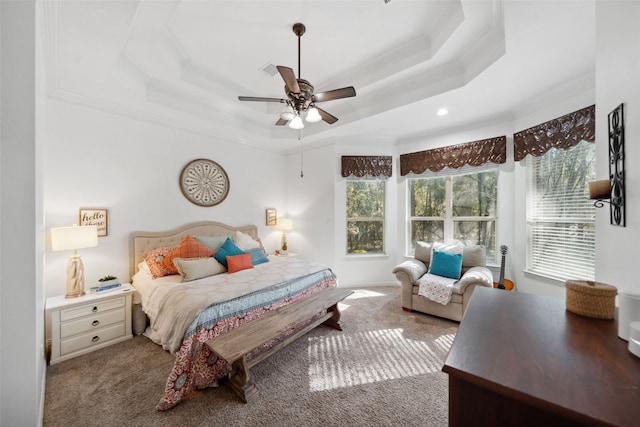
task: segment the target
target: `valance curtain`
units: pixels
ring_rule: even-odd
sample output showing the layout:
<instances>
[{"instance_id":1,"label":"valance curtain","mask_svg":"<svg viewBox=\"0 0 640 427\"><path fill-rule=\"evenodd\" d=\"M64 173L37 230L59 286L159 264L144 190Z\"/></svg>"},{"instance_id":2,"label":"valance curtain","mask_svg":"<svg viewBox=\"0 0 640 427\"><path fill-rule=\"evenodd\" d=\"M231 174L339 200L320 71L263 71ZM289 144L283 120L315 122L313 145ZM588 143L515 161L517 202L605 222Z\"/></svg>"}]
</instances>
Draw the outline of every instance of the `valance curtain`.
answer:
<instances>
[{"instance_id":1,"label":"valance curtain","mask_svg":"<svg viewBox=\"0 0 640 427\"><path fill-rule=\"evenodd\" d=\"M519 161L523 159L529 154L538 157L543 155L552 148L568 149L576 145L582 141L595 142L595 105L593 105L582 109L519 132L514 134L514 160Z\"/></svg>"},{"instance_id":2,"label":"valance curtain","mask_svg":"<svg viewBox=\"0 0 640 427\"><path fill-rule=\"evenodd\" d=\"M362 178L366 177L379 178L388 178L392 176L392 156L342 156L341 176L346 178L351 177Z\"/></svg>"},{"instance_id":3,"label":"valance curtain","mask_svg":"<svg viewBox=\"0 0 640 427\"><path fill-rule=\"evenodd\" d=\"M489 162L500 164L506 162L506 136L502 136L429 150L400 155L400 172L402 177L410 173L421 174L428 170L436 173L444 168L458 169L466 165L473 166L481 166Z\"/></svg>"}]
</instances>

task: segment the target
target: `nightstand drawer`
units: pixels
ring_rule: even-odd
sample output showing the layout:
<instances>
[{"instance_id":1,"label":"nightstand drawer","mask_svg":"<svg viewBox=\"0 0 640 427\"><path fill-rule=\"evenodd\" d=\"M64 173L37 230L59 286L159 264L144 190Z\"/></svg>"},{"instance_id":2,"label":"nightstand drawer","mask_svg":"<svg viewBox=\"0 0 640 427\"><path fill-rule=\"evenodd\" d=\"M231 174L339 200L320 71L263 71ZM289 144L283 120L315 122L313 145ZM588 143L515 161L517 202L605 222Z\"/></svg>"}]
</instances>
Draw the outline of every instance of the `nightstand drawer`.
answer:
<instances>
[{"instance_id":1,"label":"nightstand drawer","mask_svg":"<svg viewBox=\"0 0 640 427\"><path fill-rule=\"evenodd\" d=\"M92 304L88 304L68 309L60 310L60 321L62 322L78 318L84 316L102 312L125 306L125 298L123 295L122 297L96 302Z\"/></svg>"},{"instance_id":2,"label":"nightstand drawer","mask_svg":"<svg viewBox=\"0 0 640 427\"><path fill-rule=\"evenodd\" d=\"M80 335L69 339L61 340L61 356L94 346L100 345L114 339L125 336L125 322L106 327L96 331Z\"/></svg>"},{"instance_id":3,"label":"nightstand drawer","mask_svg":"<svg viewBox=\"0 0 640 427\"><path fill-rule=\"evenodd\" d=\"M60 335L63 339L77 334L92 331L116 323L125 321L125 309L123 307L119 309L90 316L75 320L61 323L61 333Z\"/></svg>"}]
</instances>

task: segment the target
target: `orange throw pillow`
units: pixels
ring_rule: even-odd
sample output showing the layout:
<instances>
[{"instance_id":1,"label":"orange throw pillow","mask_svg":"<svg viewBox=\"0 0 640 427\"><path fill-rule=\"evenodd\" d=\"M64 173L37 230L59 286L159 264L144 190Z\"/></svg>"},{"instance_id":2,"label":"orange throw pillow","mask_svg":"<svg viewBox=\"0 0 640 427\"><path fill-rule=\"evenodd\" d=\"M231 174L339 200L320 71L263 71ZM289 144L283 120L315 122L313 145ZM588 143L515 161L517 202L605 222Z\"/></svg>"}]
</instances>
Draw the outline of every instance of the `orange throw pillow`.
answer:
<instances>
[{"instance_id":1,"label":"orange throw pillow","mask_svg":"<svg viewBox=\"0 0 640 427\"><path fill-rule=\"evenodd\" d=\"M160 264L167 270L171 271L175 274L179 273L173 262L173 258L200 258L213 256L213 252L210 248L195 239L189 235L184 238L180 244L167 255L166 255Z\"/></svg>"},{"instance_id":2,"label":"orange throw pillow","mask_svg":"<svg viewBox=\"0 0 640 427\"><path fill-rule=\"evenodd\" d=\"M242 270L249 269L253 268L253 264L251 262L251 254L242 254L240 255L227 256L226 258L228 265L228 273L231 274Z\"/></svg>"}]
</instances>

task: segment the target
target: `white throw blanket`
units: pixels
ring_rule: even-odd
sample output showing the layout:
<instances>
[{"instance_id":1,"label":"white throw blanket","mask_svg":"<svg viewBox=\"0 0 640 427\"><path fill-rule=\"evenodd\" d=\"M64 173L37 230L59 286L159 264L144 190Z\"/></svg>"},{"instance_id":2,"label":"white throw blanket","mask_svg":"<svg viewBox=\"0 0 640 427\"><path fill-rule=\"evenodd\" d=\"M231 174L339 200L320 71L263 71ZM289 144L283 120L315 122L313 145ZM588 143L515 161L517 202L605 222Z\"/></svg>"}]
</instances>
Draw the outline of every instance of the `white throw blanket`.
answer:
<instances>
[{"instance_id":1,"label":"white throw blanket","mask_svg":"<svg viewBox=\"0 0 640 427\"><path fill-rule=\"evenodd\" d=\"M419 286L418 294L440 304L446 305L450 302L453 289L453 287L458 280L428 273L419 278L417 282Z\"/></svg>"}]
</instances>

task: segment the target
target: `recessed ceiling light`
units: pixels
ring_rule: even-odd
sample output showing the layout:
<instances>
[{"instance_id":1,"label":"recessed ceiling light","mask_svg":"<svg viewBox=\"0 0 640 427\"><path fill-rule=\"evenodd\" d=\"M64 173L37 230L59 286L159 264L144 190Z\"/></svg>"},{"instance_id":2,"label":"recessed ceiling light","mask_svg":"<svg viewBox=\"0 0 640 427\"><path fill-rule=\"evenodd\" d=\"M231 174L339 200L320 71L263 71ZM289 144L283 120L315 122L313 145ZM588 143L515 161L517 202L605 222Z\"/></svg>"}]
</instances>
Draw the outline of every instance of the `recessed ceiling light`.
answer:
<instances>
[{"instance_id":1,"label":"recessed ceiling light","mask_svg":"<svg viewBox=\"0 0 640 427\"><path fill-rule=\"evenodd\" d=\"M448 110L446 108L442 108L438 110L437 113L438 116L443 116L448 114Z\"/></svg>"}]
</instances>

